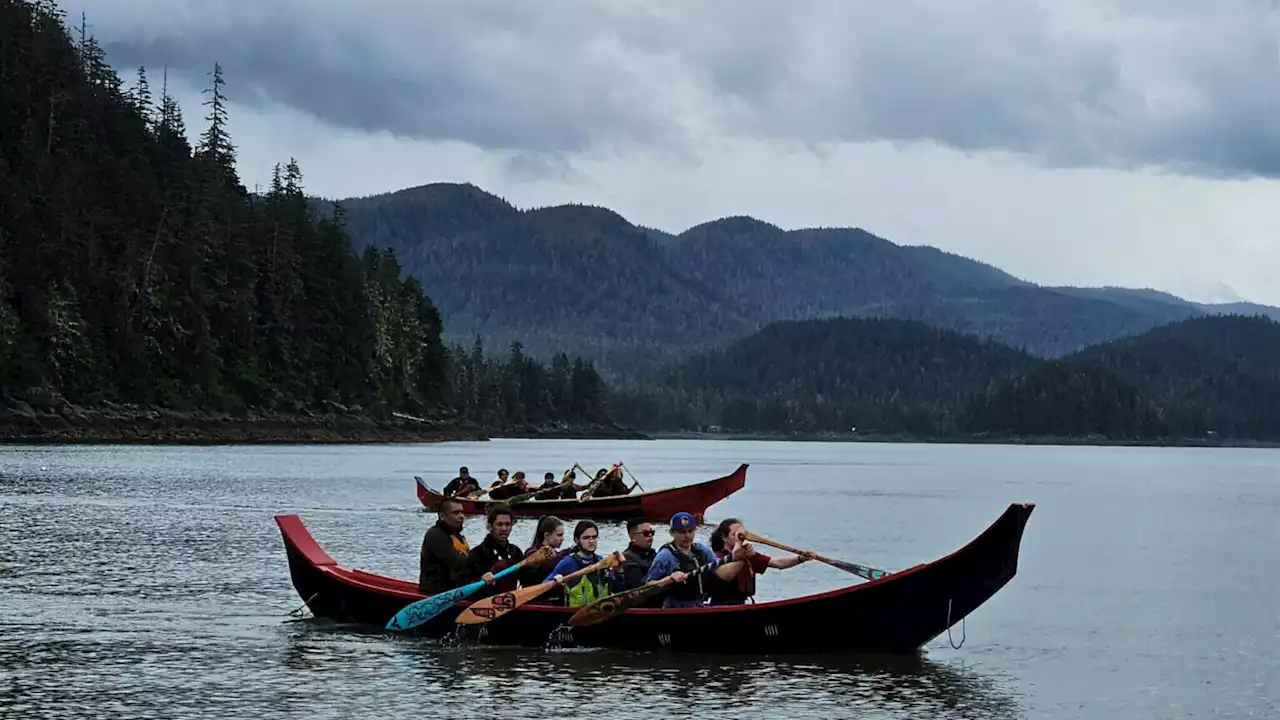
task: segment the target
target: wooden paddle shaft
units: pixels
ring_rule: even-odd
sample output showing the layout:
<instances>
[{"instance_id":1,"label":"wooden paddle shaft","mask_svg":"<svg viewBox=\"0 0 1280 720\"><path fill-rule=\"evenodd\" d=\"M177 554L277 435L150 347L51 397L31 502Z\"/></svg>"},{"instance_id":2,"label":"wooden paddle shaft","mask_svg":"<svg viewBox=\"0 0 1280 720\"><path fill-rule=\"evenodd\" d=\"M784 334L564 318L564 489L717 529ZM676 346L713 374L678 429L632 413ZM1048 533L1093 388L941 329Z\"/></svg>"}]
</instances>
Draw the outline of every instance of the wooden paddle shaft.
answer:
<instances>
[{"instance_id":1,"label":"wooden paddle shaft","mask_svg":"<svg viewBox=\"0 0 1280 720\"><path fill-rule=\"evenodd\" d=\"M802 555L803 551L781 543L763 537L749 531L745 534L749 541L767 545L793 554ZM816 555L813 557L820 557Z\"/></svg>"}]
</instances>

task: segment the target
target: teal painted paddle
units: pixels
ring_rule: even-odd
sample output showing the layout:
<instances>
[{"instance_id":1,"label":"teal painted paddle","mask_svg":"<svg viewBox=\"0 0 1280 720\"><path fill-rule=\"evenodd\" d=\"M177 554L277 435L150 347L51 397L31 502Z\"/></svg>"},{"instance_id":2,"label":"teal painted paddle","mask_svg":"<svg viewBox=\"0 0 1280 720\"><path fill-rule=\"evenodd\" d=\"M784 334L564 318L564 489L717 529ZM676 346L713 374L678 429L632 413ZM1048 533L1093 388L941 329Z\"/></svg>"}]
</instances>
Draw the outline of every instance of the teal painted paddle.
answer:
<instances>
[{"instance_id":1,"label":"teal painted paddle","mask_svg":"<svg viewBox=\"0 0 1280 720\"><path fill-rule=\"evenodd\" d=\"M472 595L486 585L482 579L463 586L427 597L407 605L388 621L384 629L400 632L412 629L429 621L450 607ZM539 552L530 555L514 565L494 574L494 582L517 571L527 563L544 560L550 548L542 548Z\"/></svg>"}]
</instances>

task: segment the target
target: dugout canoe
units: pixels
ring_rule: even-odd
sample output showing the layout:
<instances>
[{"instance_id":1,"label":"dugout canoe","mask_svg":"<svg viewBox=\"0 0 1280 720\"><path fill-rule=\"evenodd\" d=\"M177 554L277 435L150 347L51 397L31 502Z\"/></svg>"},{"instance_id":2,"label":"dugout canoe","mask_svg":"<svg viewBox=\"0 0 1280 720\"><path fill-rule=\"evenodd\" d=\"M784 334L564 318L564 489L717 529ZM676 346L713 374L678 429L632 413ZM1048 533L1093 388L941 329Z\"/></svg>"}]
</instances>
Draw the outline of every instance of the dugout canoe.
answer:
<instances>
[{"instance_id":1,"label":"dugout canoe","mask_svg":"<svg viewBox=\"0 0 1280 720\"><path fill-rule=\"evenodd\" d=\"M743 463L730 475L693 484L625 495L575 500L553 500L533 499L512 505L513 514L523 517L539 517L543 515L554 515L561 518L590 518L600 520L625 520L640 518L652 521L668 521L676 512L689 512L701 523L708 507L744 488L748 464ZM415 477L418 498L424 507L433 511L444 495L426 484L422 478ZM460 499L467 515L485 515L491 506L503 501Z\"/></svg>"},{"instance_id":2,"label":"dugout canoe","mask_svg":"<svg viewBox=\"0 0 1280 720\"><path fill-rule=\"evenodd\" d=\"M633 609L599 625L570 628L565 624L576 609L554 606L526 605L481 626L457 626L454 619L469 603L461 603L406 634L438 639L447 636L488 645L538 647L552 646L743 654L786 653L822 654L914 652L967 617L1016 575L1021 536L1035 504L1015 503L974 539L950 555L866 582L808 596L736 606L683 609ZM414 583L341 566L321 548L297 515L276 515L283 539L292 583L315 617L380 629L405 605L422 598Z\"/></svg>"}]
</instances>

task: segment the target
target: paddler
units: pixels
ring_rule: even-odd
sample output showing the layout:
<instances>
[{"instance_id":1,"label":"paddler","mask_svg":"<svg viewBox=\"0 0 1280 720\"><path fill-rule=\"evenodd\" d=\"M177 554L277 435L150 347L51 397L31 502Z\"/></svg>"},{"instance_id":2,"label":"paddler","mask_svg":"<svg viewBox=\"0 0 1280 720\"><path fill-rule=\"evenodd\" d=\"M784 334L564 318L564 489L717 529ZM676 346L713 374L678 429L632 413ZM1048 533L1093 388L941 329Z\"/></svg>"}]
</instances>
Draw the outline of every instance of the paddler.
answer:
<instances>
[{"instance_id":1,"label":"paddler","mask_svg":"<svg viewBox=\"0 0 1280 720\"><path fill-rule=\"evenodd\" d=\"M506 504L497 504L487 512L486 523L489 531L482 543L469 551L467 562L460 576L459 585L483 579L487 582L497 573L523 559L524 554L519 547L508 541L514 525L514 514ZM471 598L478 599L502 592L513 591L517 588L517 579L513 574L477 591Z\"/></svg>"},{"instance_id":2,"label":"paddler","mask_svg":"<svg viewBox=\"0 0 1280 720\"><path fill-rule=\"evenodd\" d=\"M716 573L706 579L705 585L710 605L742 605L755 595L756 587L755 577L770 568L779 569L789 569L812 559L812 551L804 551L804 554L785 557L773 557L756 551L751 543L742 538L747 530L737 518L727 518L721 522L713 532L711 538L711 548L719 558L737 551L737 556L745 556L745 562L723 573Z\"/></svg>"},{"instance_id":3,"label":"paddler","mask_svg":"<svg viewBox=\"0 0 1280 720\"><path fill-rule=\"evenodd\" d=\"M465 465L459 468L458 475L445 486L443 490L443 495L447 497L465 496L473 494L481 489L477 480L469 475L469 470Z\"/></svg>"},{"instance_id":4,"label":"paddler","mask_svg":"<svg viewBox=\"0 0 1280 720\"><path fill-rule=\"evenodd\" d=\"M714 561L716 557L711 548L695 540L697 524L691 513L678 511L671 517L670 530L672 540L664 545L656 554L646 576L646 582L655 582L670 575L676 581L665 594L662 607L670 608L697 607L703 605L706 595L703 585L703 572L696 577L690 575L698 567Z\"/></svg>"},{"instance_id":5,"label":"paddler","mask_svg":"<svg viewBox=\"0 0 1280 720\"><path fill-rule=\"evenodd\" d=\"M628 487L622 475L622 467L620 462L607 471L601 470L604 475L593 493L591 497L622 496L629 494L633 488Z\"/></svg>"},{"instance_id":6,"label":"paddler","mask_svg":"<svg viewBox=\"0 0 1280 720\"><path fill-rule=\"evenodd\" d=\"M619 580L617 591L635 588L646 584L646 577L657 553L652 547L654 541L655 531L651 523L641 519L634 519L627 522L627 530L630 541L626 549L622 552L624 560L619 570Z\"/></svg>"},{"instance_id":7,"label":"paddler","mask_svg":"<svg viewBox=\"0 0 1280 720\"><path fill-rule=\"evenodd\" d=\"M454 498L443 498L437 508L437 522L424 534L420 554L419 592L431 596L459 586L459 578L466 564L470 550L469 544L462 532L465 517L462 504ZM491 573L485 573L487 582L493 579Z\"/></svg>"},{"instance_id":8,"label":"paddler","mask_svg":"<svg viewBox=\"0 0 1280 720\"><path fill-rule=\"evenodd\" d=\"M554 581L564 587L566 604L573 607L589 605L599 599L611 594L613 585L612 570L601 570L590 573L574 580L568 585L564 585L564 576L571 574L598 562L604 558L596 553L599 537L599 530L595 523L589 520L582 520L577 523L573 531L574 544L569 553L560 560L543 582ZM620 553L614 553L620 556L616 559L621 562Z\"/></svg>"},{"instance_id":9,"label":"paddler","mask_svg":"<svg viewBox=\"0 0 1280 720\"><path fill-rule=\"evenodd\" d=\"M510 480L494 486L489 489L489 497L494 500L505 500L517 495L528 491L528 486L525 479L525 473L522 471L517 471ZM500 470L500 475L506 472Z\"/></svg>"}]
</instances>

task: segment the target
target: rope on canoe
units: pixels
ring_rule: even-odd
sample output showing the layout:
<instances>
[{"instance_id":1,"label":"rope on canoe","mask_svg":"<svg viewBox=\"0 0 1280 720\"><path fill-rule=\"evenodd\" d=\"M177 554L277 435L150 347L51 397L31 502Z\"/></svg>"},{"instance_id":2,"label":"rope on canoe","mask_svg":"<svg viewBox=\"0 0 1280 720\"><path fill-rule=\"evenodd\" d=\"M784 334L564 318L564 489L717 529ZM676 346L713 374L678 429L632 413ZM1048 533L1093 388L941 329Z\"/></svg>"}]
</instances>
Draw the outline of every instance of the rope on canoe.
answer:
<instances>
[{"instance_id":1,"label":"rope on canoe","mask_svg":"<svg viewBox=\"0 0 1280 720\"><path fill-rule=\"evenodd\" d=\"M962 638L958 646L952 638L951 624L952 599L948 598L948 604L946 624L947 630L948 640L952 648L957 650L961 648L967 637L967 631L965 625L966 618L961 618L962 630Z\"/></svg>"},{"instance_id":2,"label":"rope on canoe","mask_svg":"<svg viewBox=\"0 0 1280 720\"><path fill-rule=\"evenodd\" d=\"M300 616L303 610L308 608L311 601L317 597L319 593L317 592L310 597L306 599L302 605L288 613L291 616Z\"/></svg>"}]
</instances>

